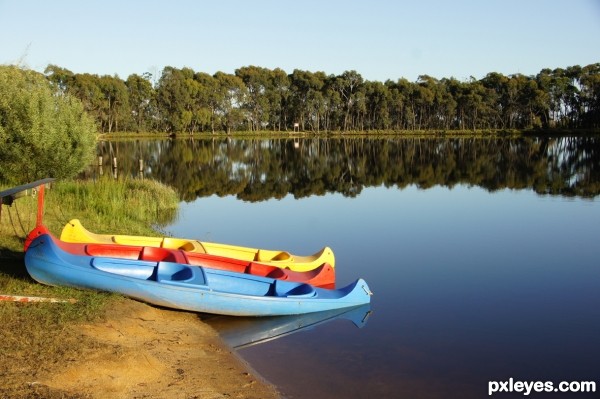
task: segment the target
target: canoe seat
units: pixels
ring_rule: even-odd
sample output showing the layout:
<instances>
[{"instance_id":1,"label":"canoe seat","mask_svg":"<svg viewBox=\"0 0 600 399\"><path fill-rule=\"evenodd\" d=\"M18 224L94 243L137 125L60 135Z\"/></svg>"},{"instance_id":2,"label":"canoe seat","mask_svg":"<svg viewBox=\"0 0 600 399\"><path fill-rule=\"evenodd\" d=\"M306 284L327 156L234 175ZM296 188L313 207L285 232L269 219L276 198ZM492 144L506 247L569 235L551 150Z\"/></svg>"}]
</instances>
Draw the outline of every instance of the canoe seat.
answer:
<instances>
[{"instance_id":1,"label":"canoe seat","mask_svg":"<svg viewBox=\"0 0 600 399\"><path fill-rule=\"evenodd\" d=\"M271 262L272 261L291 261L292 257L289 252L281 251L276 251L259 249L257 252L254 260L257 261L263 261L261 262L267 261Z\"/></svg>"},{"instance_id":2,"label":"canoe seat","mask_svg":"<svg viewBox=\"0 0 600 399\"><path fill-rule=\"evenodd\" d=\"M109 244L85 244L85 253L91 256L108 257L112 257L124 259L138 259L140 251L139 247L113 246Z\"/></svg>"},{"instance_id":3,"label":"canoe seat","mask_svg":"<svg viewBox=\"0 0 600 399\"><path fill-rule=\"evenodd\" d=\"M160 261L182 263L188 263L186 258L184 254L178 251L171 250L157 247L144 246L139 254L139 259L142 260L160 262Z\"/></svg>"},{"instance_id":4,"label":"canoe seat","mask_svg":"<svg viewBox=\"0 0 600 399\"><path fill-rule=\"evenodd\" d=\"M158 262L156 277L158 282L163 283L181 285L206 285L206 280L202 269L198 267L193 267L177 263L169 262Z\"/></svg>"},{"instance_id":5,"label":"canoe seat","mask_svg":"<svg viewBox=\"0 0 600 399\"><path fill-rule=\"evenodd\" d=\"M311 284L290 282L282 280L275 280L275 292L276 296L283 297L293 297L304 298L313 297L317 295L315 288Z\"/></svg>"},{"instance_id":6,"label":"canoe seat","mask_svg":"<svg viewBox=\"0 0 600 399\"><path fill-rule=\"evenodd\" d=\"M201 253L206 253L206 251L202 245L199 241L195 241L184 239L165 237L162 241L160 245L163 248L173 249L178 250Z\"/></svg>"},{"instance_id":7,"label":"canoe seat","mask_svg":"<svg viewBox=\"0 0 600 399\"><path fill-rule=\"evenodd\" d=\"M271 279L266 279L254 276L222 270L205 268L208 281L208 284L212 290L224 292L231 292L242 295L263 296L269 295L273 283Z\"/></svg>"},{"instance_id":8,"label":"canoe seat","mask_svg":"<svg viewBox=\"0 0 600 399\"><path fill-rule=\"evenodd\" d=\"M91 264L94 268L105 272L140 279L150 279L153 275L156 265L156 263L133 260L113 258L93 258Z\"/></svg>"}]
</instances>

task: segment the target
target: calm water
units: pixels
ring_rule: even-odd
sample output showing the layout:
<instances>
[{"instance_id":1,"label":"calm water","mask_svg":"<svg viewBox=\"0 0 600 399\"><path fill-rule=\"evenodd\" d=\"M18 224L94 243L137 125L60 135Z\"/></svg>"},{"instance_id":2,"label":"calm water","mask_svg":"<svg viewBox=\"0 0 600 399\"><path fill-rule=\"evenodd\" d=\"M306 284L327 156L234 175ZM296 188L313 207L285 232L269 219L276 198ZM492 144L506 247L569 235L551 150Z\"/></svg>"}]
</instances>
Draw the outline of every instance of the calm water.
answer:
<instances>
[{"instance_id":1,"label":"calm water","mask_svg":"<svg viewBox=\"0 0 600 399\"><path fill-rule=\"evenodd\" d=\"M362 276L374 292L370 309L358 309L354 314L322 315L322 319L248 319L201 316L213 325L250 365L290 398L487 398L488 381L523 380L600 382L600 264L599 141L595 139L530 139L518 140L347 140L330 143L322 140L291 141L145 142L111 144L133 167L120 173L137 174L136 154L145 159L143 175L175 184L184 198L178 219L164 229L173 235L309 254L328 244L335 251L338 287ZM600 397L596 394L531 393L531 397ZM494 397L513 397L500 392Z\"/></svg>"}]
</instances>

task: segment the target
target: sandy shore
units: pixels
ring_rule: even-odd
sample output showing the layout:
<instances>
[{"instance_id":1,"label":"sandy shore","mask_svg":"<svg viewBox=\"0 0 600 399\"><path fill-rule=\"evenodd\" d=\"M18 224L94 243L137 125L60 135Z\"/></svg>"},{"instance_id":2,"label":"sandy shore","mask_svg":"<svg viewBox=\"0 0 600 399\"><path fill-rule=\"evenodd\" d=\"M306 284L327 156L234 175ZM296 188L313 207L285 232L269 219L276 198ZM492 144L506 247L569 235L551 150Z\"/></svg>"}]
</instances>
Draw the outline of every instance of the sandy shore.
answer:
<instances>
[{"instance_id":1,"label":"sandy shore","mask_svg":"<svg viewBox=\"0 0 600 399\"><path fill-rule=\"evenodd\" d=\"M78 397L105 399L124 398L196 398L200 399L239 398L273 399L281 397L274 387L256 375L219 337L216 331L200 320L199 314L156 308L133 300L124 300L122 305L111 308L103 321L95 324L76 326L79 332L93 343L78 359L65 359L64 364L57 366L52 373L35 382L47 390L64 392Z\"/></svg>"}]
</instances>

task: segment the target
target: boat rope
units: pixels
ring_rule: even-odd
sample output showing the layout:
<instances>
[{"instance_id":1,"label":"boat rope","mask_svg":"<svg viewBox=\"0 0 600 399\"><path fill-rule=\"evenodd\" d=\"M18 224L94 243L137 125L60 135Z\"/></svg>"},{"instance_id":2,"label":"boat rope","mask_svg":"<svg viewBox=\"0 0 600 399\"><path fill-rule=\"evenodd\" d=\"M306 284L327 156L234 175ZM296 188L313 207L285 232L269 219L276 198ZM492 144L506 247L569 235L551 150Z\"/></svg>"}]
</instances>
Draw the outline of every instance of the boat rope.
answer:
<instances>
[{"instance_id":1,"label":"boat rope","mask_svg":"<svg viewBox=\"0 0 600 399\"><path fill-rule=\"evenodd\" d=\"M8 208L8 213L10 222L12 227L15 234L15 236L20 237L19 234L16 229L15 224L13 220L12 214L11 211L12 206L11 206L9 207Z\"/></svg>"},{"instance_id":2,"label":"boat rope","mask_svg":"<svg viewBox=\"0 0 600 399\"><path fill-rule=\"evenodd\" d=\"M53 298L32 296L28 296L10 295L0 294L0 301L5 301L25 303L41 302L60 303L70 303L72 304L78 301L74 299L67 299Z\"/></svg>"},{"instance_id":3,"label":"boat rope","mask_svg":"<svg viewBox=\"0 0 600 399\"><path fill-rule=\"evenodd\" d=\"M19 225L23 233L23 237L26 237L31 229L28 230L24 227L23 220L21 217L17 204L17 202L14 203L14 204L16 216L19 223Z\"/></svg>"},{"instance_id":4,"label":"boat rope","mask_svg":"<svg viewBox=\"0 0 600 399\"><path fill-rule=\"evenodd\" d=\"M63 221L60 225L64 226L71 220L64 213L62 209L63 208L59 206L54 208L52 212L55 219L59 221Z\"/></svg>"}]
</instances>

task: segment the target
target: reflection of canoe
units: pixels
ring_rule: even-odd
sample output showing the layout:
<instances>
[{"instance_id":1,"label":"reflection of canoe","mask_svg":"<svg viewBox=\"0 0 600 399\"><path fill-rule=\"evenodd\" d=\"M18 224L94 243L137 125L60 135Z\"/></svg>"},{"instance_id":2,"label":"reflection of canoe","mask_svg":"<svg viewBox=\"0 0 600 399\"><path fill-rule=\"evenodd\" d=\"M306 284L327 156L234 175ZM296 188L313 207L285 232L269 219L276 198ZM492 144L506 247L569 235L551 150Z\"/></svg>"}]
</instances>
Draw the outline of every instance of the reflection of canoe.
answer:
<instances>
[{"instance_id":1,"label":"reflection of canoe","mask_svg":"<svg viewBox=\"0 0 600 399\"><path fill-rule=\"evenodd\" d=\"M116 244L150 246L184 250L191 252L204 253L249 261L254 261L273 265L279 267L286 267L295 271L303 271L313 269L325 263L335 267L335 261L333 251L327 246L314 255L304 256L293 255L286 251L266 250L217 243L201 242L196 240L165 237L152 237L121 235L103 235L90 232L86 230L78 219L73 219L67 223L63 229L60 239L66 242L107 243Z\"/></svg>"},{"instance_id":2,"label":"reflection of canoe","mask_svg":"<svg viewBox=\"0 0 600 399\"><path fill-rule=\"evenodd\" d=\"M158 247L136 246L113 244L68 243L58 239L51 235L48 229L43 225L35 228L27 237L25 243L25 252L33 239L43 234L48 234L53 240L55 244L65 251L75 255L102 257L107 257L158 262L162 261L179 263L205 267L285 280L306 283L327 288L333 288L335 284L335 270L329 264L324 264L314 269L300 272L260 263L212 255Z\"/></svg>"},{"instance_id":3,"label":"reflection of canoe","mask_svg":"<svg viewBox=\"0 0 600 399\"><path fill-rule=\"evenodd\" d=\"M264 318L234 318L222 316L218 316L204 320L218 331L220 336L233 348L239 349L262 343L305 330L311 329L318 325L337 319L346 319L351 321L356 327L361 328L365 325L371 313L370 304L366 304L358 307L331 310L300 315L268 317Z\"/></svg>"},{"instance_id":4,"label":"reflection of canoe","mask_svg":"<svg viewBox=\"0 0 600 399\"><path fill-rule=\"evenodd\" d=\"M270 316L308 313L357 306L370 302L371 293L366 282L361 279L341 289L325 289L306 284L169 262L157 262L74 255L64 251L57 246L49 235L43 234L33 240L25 254L25 264L30 275L38 282L50 285L68 286L115 292L153 304L161 306L192 311L240 316Z\"/></svg>"}]
</instances>

